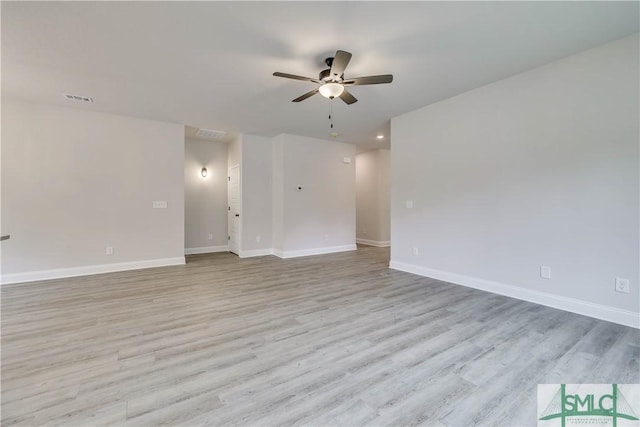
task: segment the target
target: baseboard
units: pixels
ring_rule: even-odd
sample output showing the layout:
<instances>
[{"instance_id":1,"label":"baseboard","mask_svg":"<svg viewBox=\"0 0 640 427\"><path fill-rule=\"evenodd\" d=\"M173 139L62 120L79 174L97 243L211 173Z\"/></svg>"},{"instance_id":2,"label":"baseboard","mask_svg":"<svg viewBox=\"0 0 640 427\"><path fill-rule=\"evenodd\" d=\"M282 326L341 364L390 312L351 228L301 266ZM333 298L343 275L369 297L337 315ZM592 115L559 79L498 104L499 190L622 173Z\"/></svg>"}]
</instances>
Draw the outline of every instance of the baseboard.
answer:
<instances>
[{"instance_id":1,"label":"baseboard","mask_svg":"<svg viewBox=\"0 0 640 427\"><path fill-rule=\"evenodd\" d=\"M357 250L355 243L350 245L345 245L329 247L316 248L300 250L288 251L283 251L275 249L273 250L273 254L281 258L291 258L332 253L348 251Z\"/></svg>"},{"instance_id":2,"label":"baseboard","mask_svg":"<svg viewBox=\"0 0 640 427\"><path fill-rule=\"evenodd\" d=\"M273 253L273 249L269 248L265 248L267 249L244 250L240 250L238 254L240 258L246 258L263 256L272 255Z\"/></svg>"},{"instance_id":3,"label":"baseboard","mask_svg":"<svg viewBox=\"0 0 640 427\"><path fill-rule=\"evenodd\" d=\"M501 283L434 269L396 261L391 261L388 266L393 269L473 288L522 300L574 313L635 328L640 329L640 317L638 313L576 299L518 287Z\"/></svg>"},{"instance_id":4,"label":"baseboard","mask_svg":"<svg viewBox=\"0 0 640 427\"><path fill-rule=\"evenodd\" d=\"M186 263L183 255L182 257L168 258L116 263L57 269L36 271L2 275L0 279L0 284L24 283L29 282L65 278L131 270L165 266L181 265Z\"/></svg>"},{"instance_id":5,"label":"baseboard","mask_svg":"<svg viewBox=\"0 0 640 427\"><path fill-rule=\"evenodd\" d=\"M198 254L210 253L223 252L227 252L228 250L228 246L226 245L223 245L219 246L200 247L192 248L185 248L185 255Z\"/></svg>"},{"instance_id":6,"label":"baseboard","mask_svg":"<svg viewBox=\"0 0 640 427\"><path fill-rule=\"evenodd\" d=\"M378 241L366 239L357 238L355 243L359 244L378 247L389 247L391 243L390 241Z\"/></svg>"}]
</instances>

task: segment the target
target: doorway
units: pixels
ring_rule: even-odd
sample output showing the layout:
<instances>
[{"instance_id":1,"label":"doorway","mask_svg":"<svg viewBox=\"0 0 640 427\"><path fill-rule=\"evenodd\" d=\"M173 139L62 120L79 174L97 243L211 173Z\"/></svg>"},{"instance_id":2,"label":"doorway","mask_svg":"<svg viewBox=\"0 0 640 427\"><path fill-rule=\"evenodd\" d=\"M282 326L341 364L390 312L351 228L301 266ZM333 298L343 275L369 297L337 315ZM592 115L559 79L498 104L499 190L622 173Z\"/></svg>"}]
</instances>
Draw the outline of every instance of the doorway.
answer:
<instances>
[{"instance_id":1,"label":"doorway","mask_svg":"<svg viewBox=\"0 0 640 427\"><path fill-rule=\"evenodd\" d=\"M239 256L240 238L241 234L240 223L241 206L240 199L240 166L238 165L229 168L228 183L228 247L229 251Z\"/></svg>"}]
</instances>

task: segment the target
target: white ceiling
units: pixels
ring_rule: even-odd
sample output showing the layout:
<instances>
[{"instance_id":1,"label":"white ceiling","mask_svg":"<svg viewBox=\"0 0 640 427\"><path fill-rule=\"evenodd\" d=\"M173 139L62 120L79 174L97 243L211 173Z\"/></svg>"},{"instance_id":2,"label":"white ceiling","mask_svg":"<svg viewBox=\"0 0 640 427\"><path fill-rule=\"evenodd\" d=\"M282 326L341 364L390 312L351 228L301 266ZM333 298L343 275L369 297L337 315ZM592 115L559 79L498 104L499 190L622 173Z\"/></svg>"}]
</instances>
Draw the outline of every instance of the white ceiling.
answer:
<instances>
[{"instance_id":1,"label":"white ceiling","mask_svg":"<svg viewBox=\"0 0 640 427\"><path fill-rule=\"evenodd\" d=\"M638 2L63 2L2 2L2 95L42 102L159 120L235 133L251 133L270 136L285 132L329 140L329 101L317 95L297 105L290 100L315 87L310 83L273 77L274 70L314 77L324 68L323 60L339 49L354 53L345 77L393 73L393 84L349 88L360 101L348 107L338 100L333 103L335 130L341 134L337 140L359 144L360 150L388 145L389 121L394 116L638 31ZM63 93L92 96L96 102L84 105L64 99ZM387 136L381 141L374 137L380 132Z\"/></svg>"}]
</instances>

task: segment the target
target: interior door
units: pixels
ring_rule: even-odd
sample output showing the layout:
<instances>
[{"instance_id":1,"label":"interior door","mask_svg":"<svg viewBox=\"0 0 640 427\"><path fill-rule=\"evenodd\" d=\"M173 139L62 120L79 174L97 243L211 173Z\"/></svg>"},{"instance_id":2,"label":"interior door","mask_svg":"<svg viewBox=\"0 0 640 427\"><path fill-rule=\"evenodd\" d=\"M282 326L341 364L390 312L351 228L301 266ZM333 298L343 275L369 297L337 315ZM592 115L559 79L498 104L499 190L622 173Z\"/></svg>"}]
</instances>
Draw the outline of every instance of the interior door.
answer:
<instances>
[{"instance_id":1,"label":"interior door","mask_svg":"<svg viewBox=\"0 0 640 427\"><path fill-rule=\"evenodd\" d=\"M241 212L240 199L240 167L237 165L229 169L228 182L228 247L230 252L237 254L239 254L240 240L241 233L240 226L240 216Z\"/></svg>"}]
</instances>

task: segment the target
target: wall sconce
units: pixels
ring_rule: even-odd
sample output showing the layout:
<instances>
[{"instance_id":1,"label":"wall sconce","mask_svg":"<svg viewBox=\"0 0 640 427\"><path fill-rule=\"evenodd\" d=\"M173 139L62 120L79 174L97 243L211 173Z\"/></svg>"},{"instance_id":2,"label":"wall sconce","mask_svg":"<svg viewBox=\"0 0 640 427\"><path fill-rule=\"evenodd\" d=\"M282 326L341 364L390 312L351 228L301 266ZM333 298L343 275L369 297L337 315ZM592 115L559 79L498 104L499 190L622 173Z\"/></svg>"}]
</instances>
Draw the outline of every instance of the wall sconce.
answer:
<instances>
[{"instance_id":1,"label":"wall sconce","mask_svg":"<svg viewBox=\"0 0 640 427\"><path fill-rule=\"evenodd\" d=\"M208 173L207 169L204 166L201 170L201 175L203 178L207 177Z\"/></svg>"}]
</instances>

